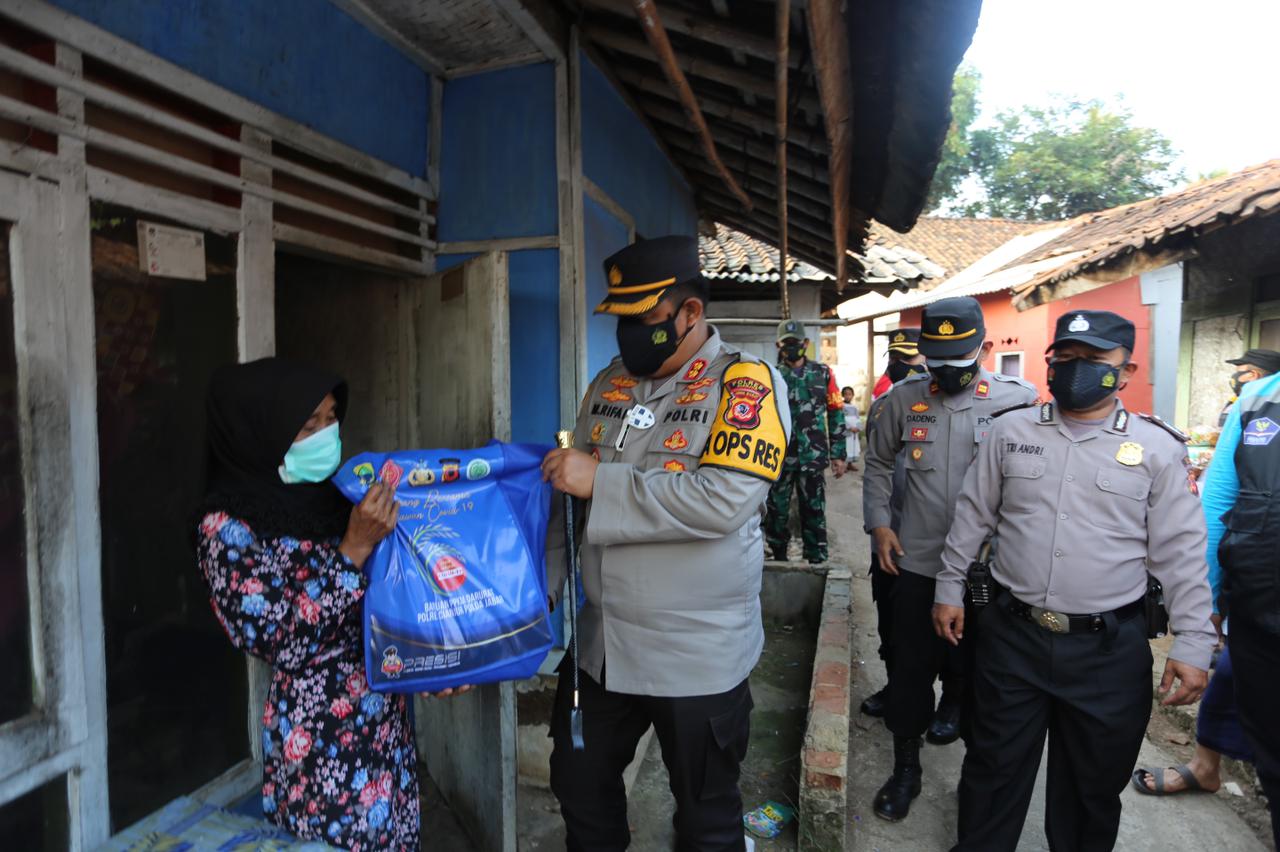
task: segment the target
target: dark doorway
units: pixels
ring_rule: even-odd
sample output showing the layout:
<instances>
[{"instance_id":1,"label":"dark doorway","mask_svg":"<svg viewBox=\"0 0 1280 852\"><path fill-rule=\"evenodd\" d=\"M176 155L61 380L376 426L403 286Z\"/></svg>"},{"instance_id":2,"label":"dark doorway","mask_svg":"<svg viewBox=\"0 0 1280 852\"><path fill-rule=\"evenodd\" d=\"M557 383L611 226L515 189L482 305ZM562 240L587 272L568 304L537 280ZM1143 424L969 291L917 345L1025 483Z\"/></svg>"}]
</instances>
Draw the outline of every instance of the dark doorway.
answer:
<instances>
[{"instance_id":1,"label":"dark doorway","mask_svg":"<svg viewBox=\"0 0 1280 852\"><path fill-rule=\"evenodd\" d=\"M212 614L207 592L194 560L193 537L196 510L204 488L205 434L204 394L213 369L236 360L236 242L233 237L204 233L206 281L165 278L139 270L138 219L159 224L178 224L113 206L94 204L92 251L97 353L103 584L108 704L108 765L112 824L117 831L180 795L189 793L249 756L247 732L247 676L244 656L233 648Z\"/></svg>"},{"instance_id":2,"label":"dark doorway","mask_svg":"<svg viewBox=\"0 0 1280 852\"><path fill-rule=\"evenodd\" d=\"M24 520L24 492L19 430L13 299L9 246L10 224L0 221L0 724L25 716L32 708L33 680L30 640L30 619Z\"/></svg>"}]
</instances>

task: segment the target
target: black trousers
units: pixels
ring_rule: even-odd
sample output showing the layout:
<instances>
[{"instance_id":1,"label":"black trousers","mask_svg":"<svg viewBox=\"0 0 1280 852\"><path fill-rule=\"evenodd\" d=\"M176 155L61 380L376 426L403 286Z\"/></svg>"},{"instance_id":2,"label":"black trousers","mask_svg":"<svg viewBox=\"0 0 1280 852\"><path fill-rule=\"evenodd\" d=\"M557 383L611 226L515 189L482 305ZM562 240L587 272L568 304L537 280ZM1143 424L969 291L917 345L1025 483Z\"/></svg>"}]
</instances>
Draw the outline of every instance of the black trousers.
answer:
<instances>
[{"instance_id":1,"label":"black trousers","mask_svg":"<svg viewBox=\"0 0 1280 852\"><path fill-rule=\"evenodd\" d=\"M740 764L747 754L752 700L747 680L725 694L672 698L632 695L609 691L581 672L580 706L583 712L585 751L573 751L569 723L573 692L569 657L562 666L551 729L554 744L550 764L552 789L559 801L566 826L568 852L619 852L628 848L630 837L623 773L634 757L638 742L652 723L660 744L676 806L674 818L678 852L743 852L745 848L741 792L738 785Z\"/></svg>"},{"instance_id":2,"label":"black trousers","mask_svg":"<svg viewBox=\"0 0 1280 852\"><path fill-rule=\"evenodd\" d=\"M870 569L871 591L877 614L877 629L880 642L878 650L878 654L888 670L890 664L892 635L892 616L891 597L893 585L896 576L880 570L880 560L873 547Z\"/></svg>"},{"instance_id":3,"label":"black trousers","mask_svg":"<svg viewBox=\"0 0 1280 852\"><path fill-rule=\"evenodd\" d=\"M944 700L960 702L964 687L964 652L936 636L932 620L935 583L933 578L903 571L888 583L887 605L889 618L887 667L889 674L889 688L885 720L890 731L898 737L921 737L928 728L935 712L933 684L940 674L943 678Z\"/></svg>"},{"instance_id":4,"label":"black trousers","mask_svg":"<svg viewBox=\"0 0 1280 852\"><path fill-rule=\"evenodd\" d=\"M1280 726L1275 718L1280 704L1280 687L1274 674L1280 670L1280 635L1246 619L1232 616L1229 623L1229 649L1234 672L1237 708L1244 731L1255 751L1255 765L1270 807L1273 837L1280 849Z\"/></svg>"},{"instance_id":5,"label":"black trousers","mask_svg":"<svg viewBox=\"0 0 1280 852\"><path fill-rule=\"evenodd\" d=\"M1054 634L1007 612L1008 593L979 615L972 692L974 715L959 791L959 843L952 851L997 852L1016 849L1029 805L1047 733L1049 740L1045 833L1053 852L1091 852L1114 849L1121 812L1120 798L1136 760L1150 716L1152 693L1152 659L1143 617L1118 622L1109 615L1107 629L1094 633Z\"/></svg>"}]
</instances>

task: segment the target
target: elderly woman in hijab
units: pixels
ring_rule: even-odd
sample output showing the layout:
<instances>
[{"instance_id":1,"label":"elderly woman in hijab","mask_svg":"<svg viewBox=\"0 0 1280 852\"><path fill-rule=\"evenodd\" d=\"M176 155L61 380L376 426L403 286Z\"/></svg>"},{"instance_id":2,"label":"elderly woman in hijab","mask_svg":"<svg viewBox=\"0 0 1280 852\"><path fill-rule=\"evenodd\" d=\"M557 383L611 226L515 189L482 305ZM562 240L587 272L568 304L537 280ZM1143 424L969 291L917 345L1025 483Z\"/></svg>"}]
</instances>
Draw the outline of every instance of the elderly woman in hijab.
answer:
<instances>
[{"instance_id":1,"label":"elderly woman in hijab","mask_svg":"<svg viewBox=\"0 0 1280 852\"><path fill-rule=\"evenodd\" d=\"M419 805L413 725L406 696L377 694L368 689L362 651L361 600L367 584L362 568L375 545L393 530L399 510L390 489L376 484L354 509L327 480L341 464L340 425L346 411L347 386L335 376L273 358L219 369L211 383L209 398L210 484L198 530L198 562L210 590L215 614L235 646L272 664L273 675L263 715L263 809L267 818L295 835L355 850L417 850L419 843Z\"/></svg>"}]
</instances>

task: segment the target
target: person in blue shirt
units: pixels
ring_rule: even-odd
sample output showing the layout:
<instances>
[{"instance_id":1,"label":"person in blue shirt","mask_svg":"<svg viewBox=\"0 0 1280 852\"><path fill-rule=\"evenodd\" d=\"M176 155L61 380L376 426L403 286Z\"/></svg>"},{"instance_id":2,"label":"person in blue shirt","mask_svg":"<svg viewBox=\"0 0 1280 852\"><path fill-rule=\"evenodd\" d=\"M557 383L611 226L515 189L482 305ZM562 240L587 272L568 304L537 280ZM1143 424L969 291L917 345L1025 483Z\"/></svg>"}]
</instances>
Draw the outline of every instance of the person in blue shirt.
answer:
<instances>
[{"instance_id":1,"label":"person in blue shirt","mask_svg":"<svg viewBox=\"0 0 1280 852\"><path fill-rule=\"evenodd\" d=\"M1222 414L1222 430L1211 462L1200 481L1201 499L1207 527L1207 558L1214 609L1213 620L1221 635L1225 633L1221 608L1223 570L1219 558L1219 546L1225 530L1225 517L1235 504L1240 488L1235 456L1244 428L1240 414L1241 400L1273 390L1280 385L1280 352L1250 348L1241 358L1226 361L1237 368L1231 378L1233 398ZM1254 762L1254 751L1241 726L1234 695L1235 680L1229 649L1224 645L1198 711L1195 754L1187 764L1161 770L1139 766L1133 773L1133 786L1140 792L1155 795L1168 795L1185 792L1214 792L1221 787L1220 765L1222 755L1246 762Z\"/></svg>"}]
</instances>

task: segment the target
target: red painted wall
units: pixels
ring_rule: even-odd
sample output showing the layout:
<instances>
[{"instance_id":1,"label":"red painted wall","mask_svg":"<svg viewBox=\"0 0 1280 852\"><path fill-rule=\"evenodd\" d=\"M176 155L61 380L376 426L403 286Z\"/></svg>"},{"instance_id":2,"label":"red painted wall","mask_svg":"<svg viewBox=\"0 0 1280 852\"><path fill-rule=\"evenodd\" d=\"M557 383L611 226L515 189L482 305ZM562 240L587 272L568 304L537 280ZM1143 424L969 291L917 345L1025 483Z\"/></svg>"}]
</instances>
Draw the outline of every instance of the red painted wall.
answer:
<instances>
[{"instance_id":1,"label":"red painted wall","mask_svg":"<svg viewBox=\"0 0 1280 852\"><path fill-rule=\"evenodd\" d=\"M1051 341L1056 321L1062 314L1088 310L1112 311L1133 321L1136 328L1134 360L1139 365L1138 373L1121 394L1127 408L1134 411L1150 412L1152 404L1152 384L1148 368L1150 363L1150 309L1141 303L1139 278L1135 276L1083 294L1063 299L1020 312L1015 309L1006 291L980 296L987 328L987 339L994 343L993 353L983 365L995 372L998 353L1023 352L1023 377L1037 386L1043 398L1049 398L1046 382L1045 350ZM914 309L902 313L900 324L905 327L919 325L921 309Z\"/></svg>"}]
</instances>

